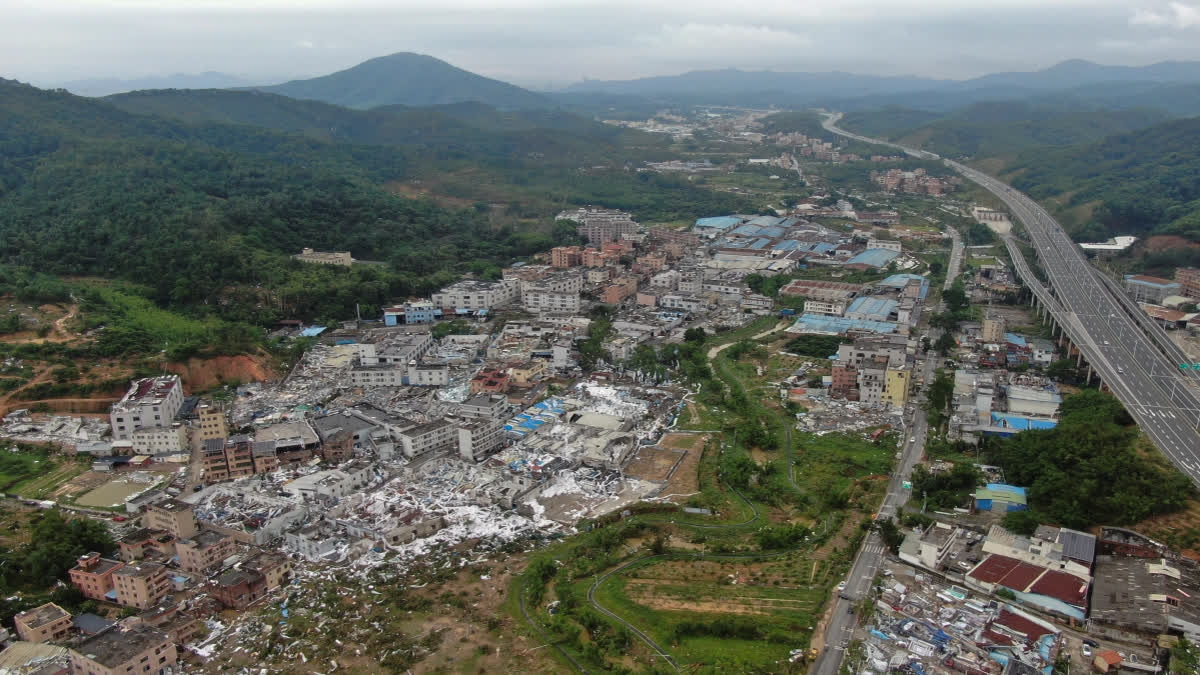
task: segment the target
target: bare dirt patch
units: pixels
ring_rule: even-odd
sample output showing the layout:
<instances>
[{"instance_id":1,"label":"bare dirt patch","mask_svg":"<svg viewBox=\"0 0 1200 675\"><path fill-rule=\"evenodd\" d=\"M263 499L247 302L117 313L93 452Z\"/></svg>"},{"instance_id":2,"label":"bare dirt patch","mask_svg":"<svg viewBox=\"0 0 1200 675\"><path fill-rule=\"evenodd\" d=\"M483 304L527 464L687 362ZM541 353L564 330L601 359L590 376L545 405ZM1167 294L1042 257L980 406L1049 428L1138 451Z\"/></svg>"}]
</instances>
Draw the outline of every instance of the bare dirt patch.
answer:
<instances>
[{"instance_id":1,"label":"bare dirt patch","mask_svg":"<svg viewBox=\"0 0 1200 675\"><path fill-rule=\"evenodd\" d=\"M193 358L186 361L167 364L167 370L181 376L186 391L189 393L208 390L228 384L264 381L274 379L278 376L271 368L265 356L239 355L241 356L223 356L208 358Z\"/></svg>"},{"instance_id":2,"label":"bare dirt patch","mask_svg":"<svg viewBox=\"0 0 1200 675\"><path fill-rule=\"evenodd\" d=\"M638 479L661 482L667 479L675 465L685 458L689 451L672 449L655 446L645 446L638 449L634 456L625 469L626 475Z\"/></svg>"}]
</instances>

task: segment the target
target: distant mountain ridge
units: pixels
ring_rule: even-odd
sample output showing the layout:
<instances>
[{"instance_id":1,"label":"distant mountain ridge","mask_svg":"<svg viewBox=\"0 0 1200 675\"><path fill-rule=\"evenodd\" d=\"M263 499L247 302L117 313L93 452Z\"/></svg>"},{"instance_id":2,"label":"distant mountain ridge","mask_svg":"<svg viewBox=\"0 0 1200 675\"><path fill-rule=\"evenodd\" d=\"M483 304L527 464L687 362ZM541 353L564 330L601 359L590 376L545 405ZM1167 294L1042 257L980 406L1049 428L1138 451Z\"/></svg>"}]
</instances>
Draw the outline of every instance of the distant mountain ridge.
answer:
<instances>
[{"instance_id":1,"label":"distant mountain ridge","mask_svg":"<svg viewBox=\"0 0 1200 675\"><path fill-rule=\"evenodd\" d=\"M81 96L97 97L132 91L150 89L203 89L244 87L254 84L250 81L233 75L220 72L208 71L196 74L184 74L180 73L169 75L127 79L109 78L96 78L82 79L61 83L56 86Z\"/></svg>"},{"instance_id":2,"label":"distant mountain ridge","mask_svg":"<svg viewBox=\"0 0 1200 675\"><path fill-rule=\"evenodd\" d=\"M513 85L463 70L431 56L406 52L402 52L368 60L348 69L319 77L253 88L257 90L303 100L315 100L351 108L367 109L388 105L425 106L472 102L482 103L501 109L544 108L554 104L546 97Z\"/></svg>"},{"instance_id":3,"label":"distant mountain ridge","mask_svg":"<svg viewBox=\"0 0 1200 675\"><path fill-rule=\"evenodd\" d=\"M1140 91L1154 84L1160 97L1168 101L1192 98L1188 88L1200 85L1200 61L1163 62L1144 66L1110 66L1074 59L1038 71L993 73L965 80L938 79L913 76L874 76L837 72L810 73L806 72L744 71L734 69L693 71L677 75L614 81L587 80L567 87L559 96L590 94L634 95L692 103L798 106L818 105L845 110L858 110L891 105L932 110L947 110L983 100L1033 99L1058 90L1071 90L1079 98L1109 98L1123 90ZM1120 83L1115 92L1103 90L1105 84Z\"/></svg>"}]
</instances>

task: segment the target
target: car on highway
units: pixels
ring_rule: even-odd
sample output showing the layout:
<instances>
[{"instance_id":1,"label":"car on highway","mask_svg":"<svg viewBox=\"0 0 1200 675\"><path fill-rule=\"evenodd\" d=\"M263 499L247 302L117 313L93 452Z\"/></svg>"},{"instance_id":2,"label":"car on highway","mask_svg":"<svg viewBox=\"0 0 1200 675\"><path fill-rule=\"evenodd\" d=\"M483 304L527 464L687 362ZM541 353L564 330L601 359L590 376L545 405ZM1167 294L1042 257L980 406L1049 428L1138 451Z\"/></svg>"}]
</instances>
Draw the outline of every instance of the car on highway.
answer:
<instances>
[{"instance_id":1,"label":"car on highway","mask_svg":"<svg viewBox=\"0 0 1200 675\"><path fill-rule=\"evenodd\" d=\"M840 592L845 590L847 584L848 583L844 580L837 585L836 590Z\"/></svg>"}]
</instances>

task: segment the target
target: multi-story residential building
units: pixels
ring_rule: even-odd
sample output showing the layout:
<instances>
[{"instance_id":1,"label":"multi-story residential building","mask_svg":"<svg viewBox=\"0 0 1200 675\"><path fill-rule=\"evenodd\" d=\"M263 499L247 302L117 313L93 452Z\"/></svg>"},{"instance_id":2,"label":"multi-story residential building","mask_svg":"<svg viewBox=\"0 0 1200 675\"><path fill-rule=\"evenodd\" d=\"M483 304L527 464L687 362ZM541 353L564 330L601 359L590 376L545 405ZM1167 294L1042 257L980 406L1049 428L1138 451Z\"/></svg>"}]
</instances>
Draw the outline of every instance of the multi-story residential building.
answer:
<instances>
[{"instance_id":1,"label":"multi-story residential building","mask_svg":"<svg viewBox=\"0 0 1200 675\"><path fill-rule=\"evenodd\" d=\"M902 407L907 403L912 371L905 367L893 368L889 367L886 372L886 380L883 395L883 402L896 407Z\"/></svg>"},{"instance_id":2,"label":"multi-story residential building","mask_svg":"<svg viewBox=\"0 0 1200 675\"><path fill-rule=\"evenodd\" d=\"M579 312L581 307L581 299L578 291L572 292L557 292L545 287L535 285L526 287L522 294L522 304L525 311L533 313L557 313L574 314Z\"/></svg>"},{"instance_id":3,"label":"multi-story residential building","mask_svg":"<svg viewBox=\"0 0 1200 675\"><path fill-rule=\"evenodd\" d=\"M393 337L377 343L362 343L358 345L358 365L370 366L384 364L407 365L412 361L418 360L434 346L434 341L430 332L417 332Z\"/></svg>"},{"instance_id":4,"label":"multi-story residential building","mask_svg":"<svg viewBox=\"0 0 1200 675\"><path fill-rule=\"evenodd\" d=\"M161 454L175 454L187 452L189 448L186 429L181 423L176 422L168 426L154 427L144 427L133 430L130 435L130 441L133 452L144 455Z\"/></svg>"},{"instance_id":5,"label":"multi-story residential building","mask_svg":"<svg viewBox=\"0 0 1200 675\"><path fill-rule=\"evenodd\" d=\"M618 279L604 289L601 295L602 302L612 305L620 304L620 303L636 294L638 285L638 278L633 276L625 276Z\"/></svg>"},{"instance_id":6,"label":"multi-story residential building","mask_svg":"<svg viewBox=\"0 0 1200 675\"><path fill-rule=\"evenodd\" d=\"M469 417L499 419L508 413L509 405L506 397L502 395L488 394L484 393L476 395L462 403L458 404L457 415Z\"/></svg>"},{"instance_id":7,"label":"multi-story residential building","mask_svg":"<svg viewBox=\"0 0 1200 675\"><path fill-rule=\"evenodd\" d=\"M72 627L72 617L70 613L53 603L46 603L35 608L16 614L13 618L17 634L20 640L37 643L62 640L70 635Z\"/></svg>"},{"instance_id":8,"label":"multi-story residential building","mask_svg":"<svg viewBox=\"0 0 1200 675\"><path fill-rule=\"evenodd\" d=\"M590 243L595 244L619 240L622 235L636 233L638 229L637 223L632 220L630 214L625 212L603 209L588 209L582 208L575 211L563 211L556 216L556 220L572 220L578 224L577 232Z\"/></svg>"},{"instance_id":9,"label":"multi-story residential building","mask_svg":"<svg viewBox=\"0 0 1200 675\"><path fill-rule=\"evenodd\" d=\"M582 258L584 267L593 268L599 268L620 265L621 251L606 251L601 249L589 248L584 250Z\"/></svg>"},{"instance_id":10,"label":"multi-story residential building","mask_svg":"<svg viewBox=\"0 0 1200 675\"><path fill-rule=\"evenodd\" d=\"M681 275L679 271L673 269L660 272L651 278L649 284L652 289L669 292L675 291L678 287Z\"/></svg>"},{"instance_id":11,"label":"multi-story residential building","mask_svg":"<svg viewBox=\"0 0 1200 675\"><path fill-rule=\"evenodd\" d=\"M672 294L669 294L658 297L659 306L663 308L680 310L692 312L700 311L705 307L705 303L700 299L696 297Z\"/></svg>"},{"instance_id":12,"label":"multi-story residential building","mask_svg":"<svg viewBox=\"0 0 1200 675\"><path fill-rule=\"evenodd\" d=\"M122 561L130 562L144 558L150 554L160 555L162 559L167 559L175 555L175 545L177 538L169 532L147 528L141 528L124 536L118 541L119 555Z\"/></svg>"},{"instance_id":13,"label":"multi-story residential building","mask_svg":"<svg viewBox=\"0 0 1200 675\"><path fill-rule=\"evenodd\" d=\"M221 402L205 401L196 407L197 420L193 427L195 437L202 441L212 439L228 437L228 423L224 406Z\"/></svg>"},{"instance_id":14,"label":"multi-story residential building","mask_svg":"<svg viewBox=\"0 0 1200 675\"><path fill-rule=\"evenodd\" d=\"M982 325L981 338L983 342L997 344L1004 344L1005 338L1006 326L1004 318L999 316L989 316L984 319Z\"/></svg>"},{"instance_id":15,"label":"multi-story residential building","mask_svg":"<svg viewBox=\"0 0 1200 675\"><path fill-rule=\"evenodd\" d=\"M833 364L831 371L831 382L830 396L835 399L858 400L857 384L858 380L857 368L852 364L839 361Z\"/></svg>"},{"instance_id":16,"label":"multi-story residential building","mask_svg":"<svg viewBox=\"0 0 1200 675\"><path fill-rule=\"evenodd\" d=\"M680 270L680 275L677 284L677 289L680 294L687 295L694 295L700 293L703 282L703 274L698 270L693 268Z\"/></svg>"},{"instance_id":17,"label":"multi-story residential building","mask_svg":"<svg viewBox=\"0 0 1200 675\"><path fill-rule=\"evenodd\" d=\"M268 591L266 576L257 571L246 569L230 569L211 581L206 588L207 592L224 606L229 609L242 610L262 599Z\"/></svg>"},{"instance_id":18,"label":"multi-story residential building","mask_svg":"<svg viewBox=\"0 0 1200 675\"><path fill-rule=\"evenodd\" d=\"M1184 296L1194 299L1200 299L1200 268L1180 268L1176 270L1174 281L1180 285L1180 293Z\"/></svg>"},{"instance_id":19,"label":"multi-story residential building","mask_svg":"<svg viewBox=\"0 0 1200 675\"><path fill-rule=\"evenodd\" d=\"M541 359L531 359L515 366L510 369L510 373L513 384L524 387L532 384L539 378L547 372L547 365L545 361Z\"/></svg>"},{"instance_id":20,"label":"multi-story residential building","mask_svg":"<svg viewBox=\"0 0 1200 675\"><path fill-rule=\"evenodd\" d=\"M376 365L364 365L354 366L349 370L350 381L354 386L375 387L404 387L408 368L407 364L378 364Z\"/></svg>"},{"instance_id":21,"label":"multi-story residential building","mask_svg":"<svg viewBox=\"0 0 1200 675\"><path fill-rule=\"evenodd\" d=\"M648 254L636 257L635 262L649 272L655 273L663 271L667 266L668 262L665 255L657 254Z\"/></svg>"},{"instance_id":22,"label":"multi-story residential building","mask_svg":"<svg viewBox=\"0 0 1200 675\"><path fill-rule=\"evenodd\" d=\"M449 309L488 310L511 303L518 299L519 287L510 281L493 282L474 280L463 280L442 289L431 296L432 304L445 310Z\"/></svg>"},{"instance_id":23,"label":"multi-story residential building","mask_svg":"<svg viewBox=\"0 0 1200 675\"><path fill-rule=\"evenodd\" d=\"M636 306L653 308L658 306L659 302L659 295L653 292L637 291L635 299Z\"/></svg>"},{"instance_id":24,"label":"multi-story residential building","mask_svg":"<svg viewBox=\"0 0 1200 675\"><path fill-rule=\"evenodd\" d=\"M455 426L446 420L436 420L412 427L399 433L399 439L403 454L410 459L430 452L446 448L457 442L457 430Z\"/></svg>"},{"instance_id":25,"label":"multi-story residential building","mask_svg":"<svg viewBox=\"0 0 1200 675\"><path fill-rule=\"evenodd\" d=\"M841 316L845 313L847 305L844 301L831 302L816 300L805 300L803 307L804 313L837 316Z\"/></svg>"},{"instance_id":26,"label":"multi-story residential building","mask_svg":"<svg viewBox=\"0 0 1200 675\"><path fill-rule=\"evenodd\" d=\"M177 499L167 499L148 506L144 517L146 526L151 529L163 530L168 532L180 539L193 537L198 531L197 525L192 505Z\"/></svg>"},{"instance_id":27,"label":"multi-story residential building","mask_svg":"<svg viewBox=\"0 0 1200 675\"><path fill-rule=\"evenodd\" d=\"M859 395L859 401L869 404L879 404L883 402L887 379L887 357L874 357L861 362L857 367L857 384Z\"/></svg>"},{"instance_id":28,"label":"multi-story residential building","mask_svg":"<svg viewBox=\"0 0 1200 675\"><path fill-rule=\"evenodd\" d=\"M767 296L746 291L742 293L740 300L740 305L743 310L760 313L769 312L774 306L774 300Z\"/></svg>"},{"instance_id":29,"label":"multi-story residential building","mask_svg":"<svg viewBox=\"0 0 1200 675\"><path fill-rule=\"evenodd\" d=\"M128 627L121 626L96 634L71 648L71 672L82 675L128 675L132 673L160 675L177 672L178 654L170 635L144 624L136 624Z\"/></svg>"},{"instance_id":30,"label":"multi-story residential building","mask_svg":"<svg viewBox=\"0 0 1200 675\"><path fill-rule=\"evenodd\" d=\"M449 367L445 364L416 364L410 366L408 370L408 384L415 386L444 386L449 384Z\"/></svg>"},{"instance_id":31,"label":"multi-story residential building","mask_svg":"<svg viewBox=\"0 0 1200 675\"><path fill-rule=\"evenodd\" d=\"M457 428L459 457L466 461L478 461L503 445L505 441L504 432L504 421L499 419L479 418L462 423Z\"/></svg>"},{"instance_id":32,"label":"multi-story residential building","mask_svg":"<svg viewBox=\"0 0 1200 675\"><path fill-rule=\"evenodd\" d=\"M232 537L214 531L204 530L191 538L178 540L175 545L181 568L189 572L204 573L222 565L223 561L233 555L235 548L235 543Z\"/></svg>"},{"instance_id":33,"label":"multi-story residential building","mask_svg":"<svg viewBox=\"0 0 1200 675\"><path fill-rule=\"evenodd\" d=\"M99 553L91 552L79 558L76 566L68 571L70 582L89 599L100 601L115 601L115 595L109 596L114 587L113 574L123 566L124 562L101 558Z\"/></svg>"},{"instance_id":34,"label":"multi-story residential building","mask_svg":"<svg viewBox=\"0 0 1200 675\"><path fill-rule=\"evenodd\" d=\"M588 284L600 284L605 283L613 277L615 269L609 266L588 269L584 276Z\"/></svg>"},{"instance_id":35,"label":"multi-story residential building","mask_svg":"<svg viewBox=\"0 0 1200 675\"><path fill-rule=\"evenodd\" d=\"M583 249L578 246L560 246L551 249L551 263L554 268L568 268L578 266L582 264Z\"/></svg>"},{"instance_id":36,"label":"multi-story residential building","mask_svg":"<svg viewBox=\"0 0 1200 675\"><path fill-rule=\"evenodd\" d=\"M301 252L292 256L294 259L309 263L327 265L345 266L348 267L352 265L354 261L353 257L349 251L336 251L330 252L316 251L311 248L303 248Z\"/></svg>"},{"instance_id":37,"label":"multi-story residential building","mask_svg":"<svg viewBox=\"0 0 1200 675\"><path fill-rule=\"evenodd\" d=\"M1126 290L1135 302L1140 302L1156 304L1160 304L1166 297L1179 294L1181 287L1179 283L1165 279L1144 275L1125 275Z\"/></svg>"},{"instance_id":38,"label":"multi-story residential building","mask_svg":"<svg viewBox=\"0 0 1200 675\"><path fill-rule=\"evenodd\" d=\"M127 441L132 440L133 431L140 428L151 427L170 427L183 402L182 384L178 375L166 375L157 377L135 380L120 401L113 405L110 415L110 421L114 440Z\"/></svg>"},{"instance_id":39,"label":"multi-story residential building","mask_svg":"<svg viewBox=\"0 0 1200 675\"><path fill-rule=\"evenodd\" d=\"M136 562L123 565L112 574L117 602L122 605L142 609L146 609L154 605L171 591L172 585L167 573L167 569L163 564L152 562Z\"/></svg>"},{"instance_id":40,"label":"multi-story residential building","mask_svg":"<svg viewBox=\"0 0 1200 675\"><path fill-rule=\"evenodd\" d=\"M510 376L505 370L499 369L485 369L474 375L469 384L469 390L471 394L492 393L503 393L507 391L510 383Z\"/></svg>"},{"instance_id":41,"label":"multi-story residential building","mask_svg":"<svg viewBox=\"0 0 1200 675\"><path fill-rule=\"evenodd\" d=\"M262 575L265 581L266 589L269 591L284 585L290 581L293 569L292 560L282 552L265 550L254 555L241 563L241 569L257 572Z\"/></svg>"}]
</instances>

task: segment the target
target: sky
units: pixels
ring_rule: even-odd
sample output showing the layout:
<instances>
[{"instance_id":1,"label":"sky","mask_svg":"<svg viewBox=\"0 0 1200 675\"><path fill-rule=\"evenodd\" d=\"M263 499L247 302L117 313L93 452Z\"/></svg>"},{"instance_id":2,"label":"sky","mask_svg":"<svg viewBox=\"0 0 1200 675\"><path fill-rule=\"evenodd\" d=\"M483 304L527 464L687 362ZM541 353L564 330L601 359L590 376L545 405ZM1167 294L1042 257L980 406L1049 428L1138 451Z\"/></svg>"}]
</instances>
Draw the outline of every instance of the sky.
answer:
<instances>
[{"instance_id":1,"label":"sky","mask_svg":"<svg viewBox=\"0 0 1200 675\"><path fill-rule=\"evenodd\" d=\"M1200 60L1200 0L755 0L746 4L724 0L239 0L0 0L0 76L47 86L87 78L136 78L218 70L260 85L345 69L369 58L402 51L426 53L477 73L533 88L551 89L584 79L622 79L725 67L787 71L841 71L886 75L910 74L959 79L1000 71L1040 69L1073 57L1111 64L1139 65L1165 60Z\"/></svg>"}]
</instances>

